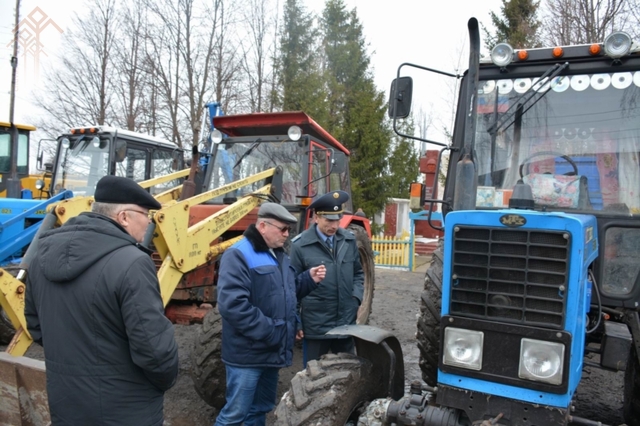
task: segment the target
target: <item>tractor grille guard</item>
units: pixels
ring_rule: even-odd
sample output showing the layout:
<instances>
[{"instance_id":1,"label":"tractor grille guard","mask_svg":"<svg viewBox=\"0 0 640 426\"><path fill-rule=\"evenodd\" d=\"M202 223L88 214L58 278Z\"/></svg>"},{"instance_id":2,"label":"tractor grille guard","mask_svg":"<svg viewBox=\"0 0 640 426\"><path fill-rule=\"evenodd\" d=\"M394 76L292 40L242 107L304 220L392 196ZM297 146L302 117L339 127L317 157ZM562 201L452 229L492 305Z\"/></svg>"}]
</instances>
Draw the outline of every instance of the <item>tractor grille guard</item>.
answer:
<instances>
[{"instance_id":1,"label":"tractor grille guard","mask_svg":"<svg viewBox=\"0 0 640 426\"><path fill-rule=\"evenodd\" d=\"M453 238L450 301L449 311L452 315L562 330L565 320L571 235L569 233L529 230L525 229L483 228L456 226Z\"/></svg>"}]
</instances>

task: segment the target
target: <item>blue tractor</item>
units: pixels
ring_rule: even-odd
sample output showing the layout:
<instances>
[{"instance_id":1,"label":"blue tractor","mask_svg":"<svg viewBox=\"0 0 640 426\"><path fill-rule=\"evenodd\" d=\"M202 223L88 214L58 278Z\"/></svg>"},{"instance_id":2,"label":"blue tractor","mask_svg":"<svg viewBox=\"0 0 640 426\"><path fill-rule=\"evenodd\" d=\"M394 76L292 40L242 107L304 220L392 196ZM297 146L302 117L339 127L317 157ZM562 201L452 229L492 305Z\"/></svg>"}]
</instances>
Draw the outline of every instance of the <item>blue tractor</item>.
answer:
<instances>
[{"instance_id":1,"label":"blue tractor","mask_svg":"<svg viewBox=\"0 0 640 426\"><path fill-rule=\"evenodd\" d=\"M282 424L426 425L437 426L502 425L508 426L599 425L603 423L577 416L571 408L585 365L624 373L624 417L628 426L640 426L640 109L636 106L640 93L640 49L625 32L612 33L600 44L516 50L507 44L498 44L487 58L480 59L478 21L472 18L468 24L470 36L470 67L462 76L407 63L401 65L391 88L389 112L393 122L410 114L413 81L400 73L408 67L460 79L461 83L452 143L421 140L443 146L436 170L440 170L443 155L448 157L447 175L442 198L423 200L429 207L439 203L444 217L444 237L426 274L416 335L423 381L414 381L405 397L402 351L392 333L363 326L342 327L329 333L356 336L357 356L335 355L312 363L295 378L275 413Z\"/></svg>"}]
</instances>

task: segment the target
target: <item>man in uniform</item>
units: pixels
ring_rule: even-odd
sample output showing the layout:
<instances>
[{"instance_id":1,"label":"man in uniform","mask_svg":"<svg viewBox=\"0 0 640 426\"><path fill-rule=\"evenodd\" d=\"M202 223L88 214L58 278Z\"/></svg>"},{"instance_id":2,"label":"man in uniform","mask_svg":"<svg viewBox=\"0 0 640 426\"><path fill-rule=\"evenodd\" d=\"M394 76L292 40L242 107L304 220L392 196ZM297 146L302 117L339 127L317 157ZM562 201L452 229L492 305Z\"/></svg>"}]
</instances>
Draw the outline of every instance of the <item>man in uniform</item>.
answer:
<instances>
[{"instance_id":1,"label":"man in uniform","mask_svg":"<svg viewBox=\"0 0 640 426\"><path fill-rule=\"evenodd\" d=\"M309 207L315 214L315 224L292 240L291 255L291 264L299 272L320 265L326 265L326 276L314 291L302 299L301 310L302 327L304 334L304 349L305 361L319 359L323 354L344 352L353 353L354 349L353 338L346 336L325 336L326 332L335 327L355 323L359 306L363 298L364 286L364 276L355 237L351 232L339 227L339 223L343 213L343 204L349 200L349 194L343 191L332 191L316 199Z\"/></svg>"}]
</instances>

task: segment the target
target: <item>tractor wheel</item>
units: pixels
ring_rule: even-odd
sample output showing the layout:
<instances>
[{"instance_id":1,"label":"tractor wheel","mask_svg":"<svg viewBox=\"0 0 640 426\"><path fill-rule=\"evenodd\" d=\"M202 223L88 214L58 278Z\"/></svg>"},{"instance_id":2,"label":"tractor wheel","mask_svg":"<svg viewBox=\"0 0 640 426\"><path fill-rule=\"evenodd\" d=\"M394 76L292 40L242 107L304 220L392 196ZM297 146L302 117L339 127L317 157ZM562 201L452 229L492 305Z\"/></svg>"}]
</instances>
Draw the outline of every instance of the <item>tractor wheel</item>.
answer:
<instances>
[{"instance_id":1,"label":"tractor wheel","mask_svg":"<svg viewBox=\"0 0 640 426\"><path fill-rule=\"evenodd\" d=\"M626 369L625 373L624 388L624 399L623 410L625 422L629 426L640 426L640 365L638 360L636 348L632 347Z\"/></svg>"},{"instance_id":2,"label":"tractor wheel","mask_svg":"<svg viewBox=\"0 0 640 426\"><path fill-rule=\"evenodd\" d=\"M198 327L194 341L194 345L191 352L192 362L192 368L191 375L195 389L200 396L205 402L219 410L224 406L225 402L226 380L226 370L221 358L222 338L222 319L217 308L213 308L204 317L202 326Z\"/></svg>"},{"instance_id":3,"label":"tractor wheel","mask_svg":"<svg viewBox=\"0 0 640 426\"><path fill-rule=\"evenodd\" d=\"M16 331L11 322L8 316L2 307L0 307L0 345L8 345L11 341ZM20 269L17 265L13 265L2 267L5 271L16 277Z\"/></svg>"},{"instance_id":4,"label":"tractor wheel","mask_svg":"<svg viewBox=\"0 0 640 426\"><path fill-rule=\"evenodd\" d=\"M381 387L372 373L373 366L370 361L350 354L326 354L319 360L310 361L306 369L297 373L291 381L291 385L280 401L275 411L276 424L289 426L320 425L332 426L349 424L356 424L360 414L373 399L385 396L379 394Z\"/></svg>"},{"instance_id":5,"label":"tractor wheel","mask_svg":"<svg viewBox=\"0 0 640 426\"><path fill-rule=\"evenodd\" d=\"M362 301L358 311L356 323L362 325L368 323L372 308L375 280L375 270L374 257L371 242L364 228L353 223L346 228L355 235L361 263L364 275L364 292Z\"/></svg>"},{"instance_id":6,"label":"tractor wheel","mask_svg":"<svg viewBox=\"0 0 640 426\"><path fill-rule=\"evenodd\" d=\"M420 353L419 365L421 369L423 380L429 385L433 386L437 385L437 375L440 341L440 329L442 289L443 269L443 247L441 241L438 247L434 252L432 256L431 263L426 273L424 281L424 290L421 296L421 302L420 315L417 324L417 336L418 346Z\"/></svg>"}]
</instances>

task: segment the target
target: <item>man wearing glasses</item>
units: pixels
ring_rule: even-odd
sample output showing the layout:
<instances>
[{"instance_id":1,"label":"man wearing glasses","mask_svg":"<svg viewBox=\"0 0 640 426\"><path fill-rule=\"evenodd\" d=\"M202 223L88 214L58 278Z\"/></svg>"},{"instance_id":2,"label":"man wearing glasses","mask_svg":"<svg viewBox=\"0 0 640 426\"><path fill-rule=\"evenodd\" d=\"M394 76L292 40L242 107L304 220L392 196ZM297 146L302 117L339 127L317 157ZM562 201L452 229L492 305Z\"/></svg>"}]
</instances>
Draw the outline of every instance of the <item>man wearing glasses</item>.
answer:
<instances>
[{"instance_id":1,"label":"man wearing glasses","mask_svg":"<svg viewBox=\"0 0 640 426\"><path fill-rule=\"evenodd\" d=\"M245 238L226 250L221 259L217 287L217 304L223 321L222 336L222 357L226 370L226 403L218 415L215 425L241 425L250 426L265 425L266 414L274 408L276 400L279 369L292 365L294 340L302 337L297 328L296 306L300 299L316 288L316 284L325 278L325 266L317 266L298 275L290 265L289 257L282 248L289 235L292 225L298 220L278 203L263 203L259 209L256 223L249 226L244 233Z\"/></svg>"},{"instance_id":2,"label":"man wearing glasses","mask_svg":"<svg viewBox=\"0 0 640 426\"><path fill-rule=\"evenodd\" d=\"M28 330L35 341L44 347L49 408L53 425L163 425L163 393L174 385L178 372L178 352L172 324L165 316L155 266L149 255L150 251L140 245L150 221L149 209L158 210L161 206L151 195L131 179L106 175L97 183L92 211L68 220L62 227L44 233L40 239L36 260L30 265L26 292L25 311Z\"/></svg>"}]
</instances>

